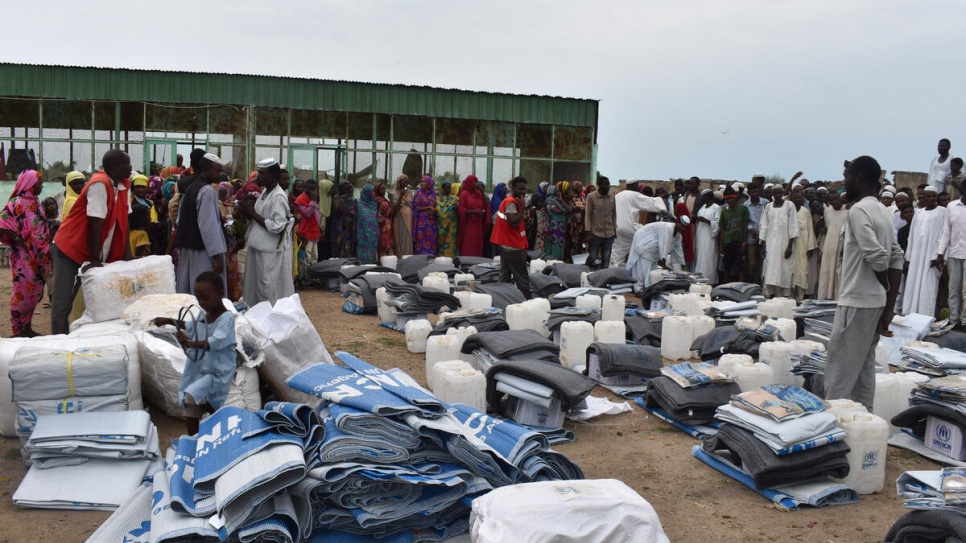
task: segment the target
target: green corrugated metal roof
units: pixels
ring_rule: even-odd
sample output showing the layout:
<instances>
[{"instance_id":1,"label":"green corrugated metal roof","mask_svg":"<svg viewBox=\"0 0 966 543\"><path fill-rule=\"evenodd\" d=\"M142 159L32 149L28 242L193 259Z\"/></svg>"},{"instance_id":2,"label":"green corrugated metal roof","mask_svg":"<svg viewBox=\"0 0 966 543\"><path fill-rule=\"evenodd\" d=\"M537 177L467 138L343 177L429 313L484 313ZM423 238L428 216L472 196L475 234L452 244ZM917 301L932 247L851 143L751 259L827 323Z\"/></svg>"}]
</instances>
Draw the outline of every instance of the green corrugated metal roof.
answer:
<instances>
[{"instance_id":1,"label":"green corrugated metal roof","mask_svg":"<svg viewBox=\"0 0 966 543\"><path fill-rule=\"evenodd\" d=\"M250 75L182 72L0 63L0 96L181 103L246 105L336 111L384 113L590 127L596 127L598 101L594 100L481 92L412 86Z\"/></svg>"}]
</instances>

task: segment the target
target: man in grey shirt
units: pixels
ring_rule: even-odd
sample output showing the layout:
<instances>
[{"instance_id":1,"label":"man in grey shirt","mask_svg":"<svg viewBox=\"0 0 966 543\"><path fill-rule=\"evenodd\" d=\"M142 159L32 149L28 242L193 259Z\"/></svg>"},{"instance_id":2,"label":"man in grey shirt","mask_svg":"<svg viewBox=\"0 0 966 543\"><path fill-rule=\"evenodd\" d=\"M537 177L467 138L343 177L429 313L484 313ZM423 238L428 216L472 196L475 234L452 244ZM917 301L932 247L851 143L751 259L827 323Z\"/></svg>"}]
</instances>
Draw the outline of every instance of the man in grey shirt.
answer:
<instances>
[{"instance_id":1,"label":"man in grey shirt","mask_svg":"<svg viewBox=\"0 0 966 543\"><path fill-rule=\"evenodd\" d=\"M904 256L895 236L890 214L878 199L881 168L876 160L866 155L845 163L844 177L847 201L855 202L850 211L845 226L839 302L829 343L824 395L826 399L846 398L861 403L872 411L875 388L875 348L881 336L892 337L888 328L894 315L893 310L901 279Z\"/></svg>"}]
</instances>

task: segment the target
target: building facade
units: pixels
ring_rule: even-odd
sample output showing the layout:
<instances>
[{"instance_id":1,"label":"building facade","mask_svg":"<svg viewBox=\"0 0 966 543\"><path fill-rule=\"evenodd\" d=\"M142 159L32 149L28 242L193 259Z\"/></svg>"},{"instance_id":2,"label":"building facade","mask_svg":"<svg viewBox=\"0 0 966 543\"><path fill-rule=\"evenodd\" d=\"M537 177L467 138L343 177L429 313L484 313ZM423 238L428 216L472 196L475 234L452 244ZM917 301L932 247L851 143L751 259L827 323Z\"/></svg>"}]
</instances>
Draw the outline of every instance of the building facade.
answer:
<instances>
[{"instance_id":1,"label":"building facade","mask_svg":"<svg viewBox=\"0 0 966 543\"><path fill-rule=\"evenodd\" d=\"M0 137L8 180L26 166L41 169L49 179L74 169L90 172L98 168L105 150L118 147L129 153L136 171L156 173L199 146L229 161L229 176L244 179L260 158L274 157L289 167L295 177L351 180L356 186L371 180L391 180L403 172L413 177L423 174L455 181L473 173L490 187L521 174L534 186L541 181L588 181L596 170L598 102L594 100L504 94L408 86L262 76L12 64L0 64Z\"/></svg>"}]
</instances>

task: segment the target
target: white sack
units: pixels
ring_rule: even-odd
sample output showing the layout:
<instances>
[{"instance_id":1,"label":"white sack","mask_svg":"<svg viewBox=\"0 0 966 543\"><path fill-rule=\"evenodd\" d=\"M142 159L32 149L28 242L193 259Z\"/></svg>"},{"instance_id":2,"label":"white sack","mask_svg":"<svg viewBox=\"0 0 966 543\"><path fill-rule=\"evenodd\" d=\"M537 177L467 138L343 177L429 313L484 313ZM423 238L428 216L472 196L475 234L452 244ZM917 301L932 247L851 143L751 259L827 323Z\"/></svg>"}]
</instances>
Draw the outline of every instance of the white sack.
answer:
<instances>
[{"instance_id":1,"label":"white sack","mask_svg":"<svg viewBox=\"0 0 966 543\"><path fill-rule=\"evenodd\" d=\"M13 397L14 401L33 400L54 400L68 396L99 396L125 394L127 389L126 369L129 363L127 349L123 344L71 349L57 349L28 345L18 349L9 364L9 376L13 384Z\"/></svg>"},{"instance_id":2,"label":"white sack","mask_svg":"<svg viewBox=\"0 0 966 543\"><path fill-rule=\"evenodd\" d=\"M128 354L127 383L128 390L127 394L129 409L134 410L144 409L141 394L141 375L137 340L134 334L128 332L93 336L75 335L62 335L42 336L34 338L10 338L0 339L0 435L12 437L16 435L16 418L17 410L12 398L12 383L9 377L9 365L19 347L27 345L37 347L53 349L74 349L88 347L97 347L117 344L124 345Z\"/></svg>"},{"instance_id":3,"label":"white sack","mask_svg":"<svg viewBox=\"0 0 966 543\"><path fill-rule=\"evenodd\" d=\"M81 284L84 296L85 308L84 316L89 318L91 322L99 322L119 318L127 307L144 296L152 294L174 294L176 289L175 274L171 257L167 255L150 256L129 261L121 261L90 269L81 275Z\"/></svg>"},{"instance_id":4,"label":"white sack","mask_svg":"<svg viewBox=\"0 0 966 543\"><path fill-rule=\"evenodd\" d=\"M651 505L623 482L611 479L597 480L555 481L528 483L498 488L473 501L470 522L471 539L475 543L503 543L510 541L517 543L669 543L657 515Z\"/></svg>"},{"instance_id":5,"label":"white sack","mask_svg":"<svg viewBox=\"0 0 966 543\"><path fill-rule=\"evenodd\" d=\"M260 375L276 393L279 400L316 406L320 399L292 389L285 384L286 379L304 369L318 363L333 364L332 358L326 350L321 338L302 307L298 293L289 297L278 300L273 308L268 302L260 303L249 309L245 314L265 358L265 362L258 366Z\"/></svg>"},{"instance_id":6,"label":"white sack","mask_svg":"<svg viewBox=\"0 0 966 543\"><path fill-rule=\"evenodd\" d=\"M194 305L197 310L197 299L191 294L176 293L172 294L153 294L144 296L130 304L122 311L120 318L138 329L146 329L150 320L157 317L165 317L177 319L182 308Z\"/></svg>"}]
</instances>

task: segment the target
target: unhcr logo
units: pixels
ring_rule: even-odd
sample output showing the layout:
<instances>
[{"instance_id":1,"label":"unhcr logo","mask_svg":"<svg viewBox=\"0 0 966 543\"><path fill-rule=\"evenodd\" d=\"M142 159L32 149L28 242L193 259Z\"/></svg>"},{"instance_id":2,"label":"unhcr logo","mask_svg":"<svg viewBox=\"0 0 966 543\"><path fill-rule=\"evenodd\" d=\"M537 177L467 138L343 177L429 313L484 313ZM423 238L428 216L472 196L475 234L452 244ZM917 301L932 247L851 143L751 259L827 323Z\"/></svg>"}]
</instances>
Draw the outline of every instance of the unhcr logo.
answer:
<instances>
[{"instance_id":1,"label":"unhcr logo","mask_svg":"<svg viewBox=\"0 0 966 543\"><path fill-rule=\"evenodd\" d=\"M878 455L877 451L870 451L865 454L864 459L862 466L863 470L871 469L875 469L878 464Z\"/></svg>"},{"instance_id":2,"label":"unhcr logo","mask_svg":"<svg viewBox=\"0 0 966 543\"><path fill-rule=\"evenodd\" d=\"M944 424L940 424L937 428L935 433L935 437L932 438L932 445L943 451L952 452L952 445L948 442L951 437L951 432L948 426Z\"/></svg>"}]
</instances>

